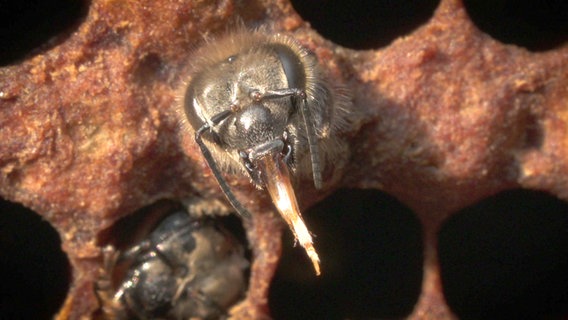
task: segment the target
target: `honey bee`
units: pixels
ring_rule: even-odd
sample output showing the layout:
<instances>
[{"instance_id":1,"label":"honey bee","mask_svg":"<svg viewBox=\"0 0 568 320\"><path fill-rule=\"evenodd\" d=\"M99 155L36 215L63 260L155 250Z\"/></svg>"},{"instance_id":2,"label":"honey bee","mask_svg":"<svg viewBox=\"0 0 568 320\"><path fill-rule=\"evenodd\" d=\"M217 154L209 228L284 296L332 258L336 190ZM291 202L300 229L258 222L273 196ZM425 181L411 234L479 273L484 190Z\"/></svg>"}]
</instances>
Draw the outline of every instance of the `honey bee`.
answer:
<instances>
[{"instance_id":1,"label":"honey bee","mask_svg":"<svg viewBox=\"0 0 568 320\"><path fill-rule=\"evenodd\" d=\"M243 297L246 286L245 270L248 266L242 245L230 234L211 219L193 219L186 211L177 211L164 218L148 236L137 244L122 252L111 246L105 247L103 251L104 260L102 273L97 285L97 295L101 301L103 317L109 319L218 319L223 317L229 308ZM126 269L123 278L115 286L113 279L122 269Z\"/></svg>"},{"instance_id":2,"label":"honey bee","mask_svg":"<svg viewBox=\"0 0 568 320\"><path fill-rule=\"evenodd\" d=\"M238 200L224 178L223 173L241 173L249 176L256 188L267 190L277 209L309 256L318 275L320 274L320 262L310 234L302 218L292 184L301 176L311 176L316 189L322 189L324 173L342 165L347 157L347 144L337 136L348 120L351 102L344 90L330 85L319 66L316 57L291 37L283 34L273 34L260 30L252 31L241 29L209 42L192 56L193 72L183 86L181 105L188 124L186 132L194 132L195 140L224 194L240 216L248 218L252 215Z\"/></svg>"}]
</instances>

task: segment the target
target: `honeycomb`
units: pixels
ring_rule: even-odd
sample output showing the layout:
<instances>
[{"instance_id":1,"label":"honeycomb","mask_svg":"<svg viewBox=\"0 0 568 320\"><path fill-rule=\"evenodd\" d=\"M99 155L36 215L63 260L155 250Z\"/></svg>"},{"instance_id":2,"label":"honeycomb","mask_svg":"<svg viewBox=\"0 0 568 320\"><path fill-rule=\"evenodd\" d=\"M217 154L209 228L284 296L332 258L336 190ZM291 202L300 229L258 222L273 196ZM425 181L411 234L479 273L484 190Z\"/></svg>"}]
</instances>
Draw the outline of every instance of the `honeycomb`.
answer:
<instances>
[{"instance_id":1,"label":"honeycomb","mask_svg":"<svg viewBox=\"0 0 568 320\"><path fill-rule=\"evenodd\" d=\"M229 312L233 319L378 318L430 319L540 317L560 317L568 315L568 55L565 5L562 1L514 3L510 1L469 3L458 0L427 1L417 7L378 1L383 7L370 9L338 1L292 3L286 0L152 1L95 0L49 9L38 4L27 23L2 18L11 30L0 58L0 247L3 273L8 277L0 303L0 317L19 318L89 319L97 316L100 306L94 288L102 264L101 247L117 235L109 229L160 201L200 197L225 201L192 137L183 132L177 107L177 93L188 71L190 53L207 37L222 33L237 19L249 27L268 26L273 30L291 34L315 54L333 82L346 86L352 93L355 110L363 116L345 132L351 146L349 161L339 178L318 192L307 183L298 197L322 259L322 277L315 276L301 250L296 247L266 195L250 186L248 178L236 176L229 178L236 194L255 214L253 220L244 224L252 257L247 297ZM538 21L537 28L518 20L520 11L525 19ZM36 29L27 32L29 21L37 21Z\"/></svg>"}]
</instances>

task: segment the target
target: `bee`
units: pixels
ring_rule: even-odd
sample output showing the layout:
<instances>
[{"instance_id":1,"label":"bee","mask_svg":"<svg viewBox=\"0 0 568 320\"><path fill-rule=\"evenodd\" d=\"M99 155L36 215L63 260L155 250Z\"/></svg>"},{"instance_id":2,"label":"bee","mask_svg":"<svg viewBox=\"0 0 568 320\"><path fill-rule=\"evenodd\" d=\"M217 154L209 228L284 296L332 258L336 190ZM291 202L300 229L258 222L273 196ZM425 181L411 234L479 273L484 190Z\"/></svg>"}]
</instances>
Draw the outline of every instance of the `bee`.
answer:
<instances>
[{"instance_id":1,"label":"bee","mask_svg":"<svg viewBox=\"0 0 568 320\"><path fill-rule=\"evenodd\" d=\"M218 319L223 317L229 308L243 297L246 285L245 270L248 266L242 245L230 234L210 219L193 219L186 211L177 211L165 217L145 239L123 252L119 251L112 246L105 247L103 251L103 269L97 285L97 295L101 301L103 315L109 319ZM113 285L113 279L124 269L123 278L118 280L118 285Z\"/></svg>"},{"instance_id":2,"label":"bee","mask_svg":"<svg viewBox=\"0 0 568 320\"><path fill-rule=\"evenodd\" d=\"M257 188L267 190L275 206L311 259L316 273L320 274L320 263L311 235L302 218L292 184L300 177L310 176L316 189L322 189L324 174L334 169L330 164L340 167L347 157L346 143L338 138L338 132L344 128L349 117L351 102L344 90L330 85L319 66L316 57L291 37L283 34L271 34L262 30L250 31L241 29L209 42L195 53L192 59L193 72L183 85L180 104L187 121L187 131L194 132L195 141L224 194L240 216L250 218L251 214L238 200L222 174L239 172L248 176Z\"/></svg>"}]
</instances>

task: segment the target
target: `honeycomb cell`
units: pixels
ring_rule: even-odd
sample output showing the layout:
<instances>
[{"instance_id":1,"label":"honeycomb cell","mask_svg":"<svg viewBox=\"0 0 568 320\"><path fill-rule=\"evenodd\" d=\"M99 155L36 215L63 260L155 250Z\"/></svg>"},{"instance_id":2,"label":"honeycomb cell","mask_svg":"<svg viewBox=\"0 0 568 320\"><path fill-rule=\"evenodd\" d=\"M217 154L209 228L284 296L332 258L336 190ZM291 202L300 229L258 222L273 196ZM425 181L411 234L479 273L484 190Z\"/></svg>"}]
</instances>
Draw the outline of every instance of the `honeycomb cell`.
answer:
<instances>
[{"instance_id":1,"label":"honeycomb cell","mask_svg":"<svg viewBox=\"0 0 568 320\"><path fill-rule=\"evenodd\" d=\"M297 248L284 248L282 259L270 292L270 303L272 314L275 319L344 319L399 318L410 314L419 295L422 277L422 252L421 227L413 212L393 198L377 191L341 189L306 212L306 220L313 228L316 244L319 248L322 261L322 275L316 279L304 271L309 267L309 262ZM284 244L293 240L285 238Z\"/></svg>"},{"instance_id":2,"label":"honeycomb cell","mask_svg":"<svg viewBox=\"0 0 568 320\"><path fill-rule=\"evenodd\" d=\"M312 27L325 37L338 44L353 49L369 49L383 47L399 37L409 33L430 19L439 2L438 0L416 1L391 1L387 0L375 1L351 1L347 0L333 1L317 1L313 0L305 1L291 1L295 9L303 18L311 23Z\"/></svg>"},{"instance_id":3,"label":"honeycomb cell","mask_svg":"<svg viewBox=\"0 0 568 320\"><path fill-rule=\"evenodd\" d=\"M55 229L36 213L20 205L0 199L0 273L4 277L0 284L0 318L7 319L49 319L59 310L69 289L70 277L70 266L66 255L61 249L61 242Z\"/></svg>"},{"instance_id":4,"label":"honeycomb cell","mask_svg":"<svg viewBox=\"0 0 568 320\"><path fill-rule=\"evenodd\" d=\"M499 319L557 317L568 313L568 229L568 204L545 193L525 190L515 190L501 193L480 202L459 212L448 220L440 232L439 249L444 289L449 305L461 319Z\"/></svg>"},{"instance_id":5,"label":"honeycomb cell","mask_svg":"<svg viewBox=\"0 0 568 320\"><path fill-rule=\"evenodd\" d=\"M119 244L120 240L128 238L135 241L123 249L119 249L113 245L107 245L103 250L103 264L96 286L96 291L101 303L100 315L105 319L128 319L132 318L149 319L178 319L182 318L217 319L224 316L230 307L243 298L246 287L247 269L250 263L245 259L243 246L231 232L223 227L220 219L197 218L178 206L161 202L125 218L110 231L109 241ZM128 229L128 225L138 227Z\"/></svg>"},{"instance_id":6,"label":"honeycomb cell","mask_svg":"<svg viewBox=\"0 0 568 320\"><path fill-rule=\"evenodd\" d=\"M540 51L549 50L564 44L568 39L568 2L561 0L551 0L545 1L525 0L521 1L509 0L492 1L488 0L464 0L464 4L473 22L482 30L501 42L521 46L533 51Z\"/></svg>"},{"instance_id":7,"label":"honeycomb cell","mask_svg":"<svg viewBox=\"0 0 568 320\"><path fill-rule=\"evenodd\" d=\"M238 199L252 212L253 220L243 223L252 255L248 290L244 300L230 310L235 319L257 319L267 317L270 305L278 318L317 315L364 317L386 317L407 315L412 319L455 319L444 299L445 292L456 314L471 318L504 303L500 297L468 301L467 293L459 290L461 268L472 274L482 260L470 243L459 265L452 266L447 243L441 242L444 280L441 284L437 237L440 226L458 210L513 186L550 192L564 201L568 200L568 144L566 103L568 96L568 46L560 43L545 52L531 52L529 46L503 40L470 18L476 14L460 0L441 0L422 11L424 3L374 2L370 10L355 0L334 11L341 1L318 2L316 13L328 22L328 33L300 8L306 4L286 0L248 1L227 0L213 1L121 1L93 0L80 2L89 7L83 20L24 52L0 70L0 196L31 208L57 230L70 262L73 276L66 301L58 319L81 319L94 313L100 306L93 289L103 247L110 243L122 250L120 236L130 234L128 230L114 234L104 232L122 218L158 199L184 199L197 195L223 204L223 195L197 147L194 134L180 130L179 91L193 66L189 51L226 30L237 19L246 26L291 35L314 54L333 84L343 84L351 91L355 108L363 113L361 120L345 124L345 136L351 148L345 155L348 162L318 191L301 179L296 181L301 209L307 222L329 219L337 225L313 230L316 244L322 243L323 278L316 277L305 260L293 260L303 273L288 281L289 260L283 261L270 298L267 294L283 249L291 250L292 238L282 242L283 226L268 197L251 186L249 178L227 173L226 178ZM325 198L332 202L342 197L336 191L346 187L387 192L413 210L400 216L417 216L423 225L387 223L399 215L377 210L376 216L394 228L383 229L374 217L357 220L373 223L349 224L338 218L304 210ZM372 268L365 265L380 255L386 265L377 265L381 272L350 281L347 273L335 273L334 253L345 255L345 265L360 275ZM520 311L562 313L563 293L560 289L549 308L523 304ZM330 239L360 239L365 251L329 249ZM320 291L328 290L331 303L306 304L306 292L317 298L322 292L313 293L318 282ZM3 26L14 19L14 10L7 10L0 4ZM56 25L63 19L44 10L39 16ZM293 284L299 293L282 291L282 280ZM568 11L552 1L540 5L557 7L557 18ZM285 251L282 257L304 259L301 252ZM467 223L455 233L457 237L468 236ZM550 287L567 285L561 274ZM403 242L387 241L392 232L401 236ZM347 50L334 42L354 48L376 48L381 50ZM295 307L297 314L285 313L281 305ZM415 16L414 25L396 12ZM498 10L503 2L497 1L486 10ZM389 259L405 256L402 266ZM375 231L372 236L361 236L365 228ZM140 225L134 222L132 232L140 232ZM520 2L510 13L528 5ZM566 26L552 19L550 26ZM31 23L25 31L35 36ZM400 33L399 26L414 26ZM357 285L371 288L356 292ZM481 235L486 231L470 224ZM470 291L473 281L464 281ZM3 41L4 49L14 44ZM419 299L414 294L422 286Z\"/></svg>"}]
</instances>

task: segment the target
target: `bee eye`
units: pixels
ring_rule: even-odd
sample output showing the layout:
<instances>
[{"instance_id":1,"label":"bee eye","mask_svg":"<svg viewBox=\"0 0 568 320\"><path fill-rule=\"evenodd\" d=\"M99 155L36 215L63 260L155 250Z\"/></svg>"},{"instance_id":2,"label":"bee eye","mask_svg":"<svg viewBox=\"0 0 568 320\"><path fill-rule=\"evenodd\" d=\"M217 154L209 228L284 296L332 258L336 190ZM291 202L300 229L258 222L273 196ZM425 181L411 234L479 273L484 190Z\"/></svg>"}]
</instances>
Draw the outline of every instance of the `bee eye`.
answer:
<instances>
[{"instance_id":1,"label":"bee eye","mask_svg":"<svg viewBox=\"0 0 568 320\"><path fill-rule=\"evenodd\" d=\"M232 63L235 61L236 61L236 57L237 56L233 55L231 57L230 55L227 59L227 62Z\"/></svg>"},{"instance_id":2,"label":"bee eye","mask_svg":"<svg viewBox=\"0 0 568 320\"><path fill-rule=\"evenodd\" d=\"M284 70L284 72L288 81L288 88L305 88L306 84L306 76L304 68L305 68L295 52L293 52L290 48L283 45L278 44L276 45L272 45L272 47L276 52Z\"/></svg>"}]
</instances>

